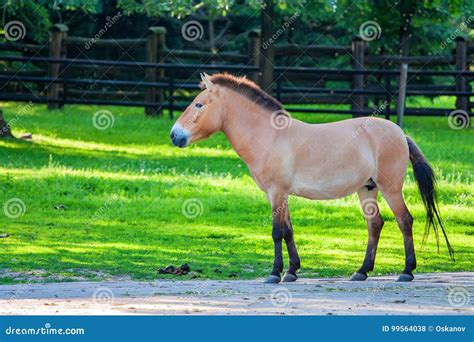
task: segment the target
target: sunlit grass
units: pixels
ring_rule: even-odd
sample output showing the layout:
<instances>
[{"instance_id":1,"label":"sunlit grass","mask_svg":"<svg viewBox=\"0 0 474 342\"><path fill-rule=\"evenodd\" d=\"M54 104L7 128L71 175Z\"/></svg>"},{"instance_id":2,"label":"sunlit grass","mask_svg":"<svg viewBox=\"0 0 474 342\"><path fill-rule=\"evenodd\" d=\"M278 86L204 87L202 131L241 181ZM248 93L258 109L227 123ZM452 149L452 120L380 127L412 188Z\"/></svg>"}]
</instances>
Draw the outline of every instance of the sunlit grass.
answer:
<instances>
[{"instance_id":1,"label":"sunlit grass","mask_svg":"<svg viewBox=\"0 0 474 342\"><path fill-rule=\"evenodd\" d=\"M0 283L12 282L11 278L2 276L1 269L16 271L45 270L46 279L54 279L54 274L70 277L77 273L96 279L95 271L141 279L158 279L157 268L173 264L177 266L186 262L204 278L228 278L229 272L236 272L241 279L264 276L270 271L273 258L269 205L264 194L256 187L245 165L230 147L222 133L186 149L173 148L169 142L169 131L174 121L167 119L146 118L142 109L116 107L108 108L115 116L114 126L104 131L94 129L91 116L102 107L86 106L68 106L63 110L47 111L43 105L35 105L16 119L12 128L15 134L33 133L33 140L0 140L0 206L11 198L19 198L25 203L26 211L22 217L9 218L1 211L0 232L11 236L0 240ZM438 173L441 208L452 244L456 252L456 263L449 261L444 243L438 252L433 234L422 251L421 238L424 228L424 210L409 168L404 194L415 220L415 234L419 272L472 270L472 259L474 248L474 223L472 174L474 150L472 130L455 131L449 128L446 118L431 118L407 117L405 130L420 146ZM302 273L311 276L349 275L359 267L365 252L367 230L355 195L339 200L320 202L291 197L290 204L297 245L302 259ZM385 202L381 200L381 208L386 224L382 232L375 274L397 273L402 270L404 262L403 242L393 217ZM183 216L182 207L187 199L198 199L202 205L202 214L195 218ZM299 118L314 123L341 120L348 116L294 114ZM2 103L6 120L12 120L25 104ZM439 107L450 107L445 103L439 103Z\"/></svg>"}]
</instances>

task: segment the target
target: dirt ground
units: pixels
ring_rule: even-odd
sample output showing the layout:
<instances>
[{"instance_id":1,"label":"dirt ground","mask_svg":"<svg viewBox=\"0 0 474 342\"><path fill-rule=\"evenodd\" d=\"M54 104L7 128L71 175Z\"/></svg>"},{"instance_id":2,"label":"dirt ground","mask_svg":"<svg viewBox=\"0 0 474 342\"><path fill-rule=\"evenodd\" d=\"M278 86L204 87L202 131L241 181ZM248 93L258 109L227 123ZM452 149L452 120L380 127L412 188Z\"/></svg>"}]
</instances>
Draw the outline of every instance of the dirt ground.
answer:
<instances>
[{"instance_id":1,"label":"dirt ground","mask_svg":"<svg viewBox=\"0 0 474 342\"><path fill-rule=\"evenodd\" d=\"M159 280L151 282L141 282L126 280L93 282L32 283L0 286L0 315L113 315L136 314L171 315L324 315L364 315L368 314L383 315L409 314L424 315L444 315L448 314L473 315L474 287L474 272L418 274L412 283L395 283L396 276L384 277L372 277L364 282L351 282L341 278L311 279L299 279L296 283L264 284L262 279L218 281L194 280L188 281Z\"/></svg>"}]
</instances>

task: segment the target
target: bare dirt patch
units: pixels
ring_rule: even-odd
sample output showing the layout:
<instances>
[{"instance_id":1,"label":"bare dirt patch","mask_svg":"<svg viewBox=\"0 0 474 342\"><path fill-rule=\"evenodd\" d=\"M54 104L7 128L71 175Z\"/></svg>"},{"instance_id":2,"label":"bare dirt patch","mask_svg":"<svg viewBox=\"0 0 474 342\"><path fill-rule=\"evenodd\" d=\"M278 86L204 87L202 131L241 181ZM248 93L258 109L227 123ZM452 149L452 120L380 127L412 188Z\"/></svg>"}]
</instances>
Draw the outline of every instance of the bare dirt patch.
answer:
<instances>
[{"instance_id":1,"label":"bare dirt patch","mask_svg":"<svg viewBox=\"0 0 474 342\"><path fill-rule=\"evenodd\" d=\"M418 274L412 283L395 283L396 277L373 277L364 282L351 282L341 278L313 279L300 279L296 282L275 285L263 283L262 279L218 281L195 280L185 281L160 280L149 282L122 280L95 282L33 283L0 286L0 314L45 314L70 315L74 314L95 315L147 314L170 315L184 314L199 315L275 315L360 315L373 314L377 315L412 314L422 315L473 314L474 284L474 272Z\"/></svg>"},{"instance_id":2,"label":"bare dirt patch","mask_svg":"<svg viewBox=\"0 0 474 342\"><path fill-rule=\"evenodd\" d=\"M101 271L82 269L66 269L64 275L58 274L52 274L48 271L40 269L29 271L14 271L7 269L0 269L0 278L6 278L14 281L18 281L30 283L47 282L88 281L89 280L100 281L117 281L130 280L129 276L114 276Z\"/></svg>"}]
</instances>

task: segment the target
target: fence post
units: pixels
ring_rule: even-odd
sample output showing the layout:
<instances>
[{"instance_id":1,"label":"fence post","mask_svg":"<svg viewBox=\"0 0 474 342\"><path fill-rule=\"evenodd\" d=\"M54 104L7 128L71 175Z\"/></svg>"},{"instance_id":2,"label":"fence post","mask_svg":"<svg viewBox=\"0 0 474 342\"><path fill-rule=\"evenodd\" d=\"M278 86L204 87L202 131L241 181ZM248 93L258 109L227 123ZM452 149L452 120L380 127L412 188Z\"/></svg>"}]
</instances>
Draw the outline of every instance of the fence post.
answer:
<instances>
[{"instance_id":1,"label":"fence post","mask_svg":"<svg viewBox=\"0 0 474 342\"><path fill-rule=\"evenodd\" d=\"M250 31L248 35L248 49L249 65L259 67L260 53L260 30L255 29L255 30ZM258 82L258 71L256 72L251 74L250 80L251 78L254 82Z\"/></svg>"},{"instance_id":2,"label":"fence post","mask_svg":"<svg viewBox=\"0 0 474 342\"><path fill-rule=\"evenodd\" d=\"M65 24L56 24L50 29L49 48L49 58L53 58L58 59L63 57L62 54L63 41L67 34L68 28ZM59 96L59 83L53 83L51 82L48 86L47 91L48 109L56 109L60 107L58 102L52 102L49 100L58 100ZM53 78L58 78L61 65L56 63L48 63L48 77Z\"/></svg>"},{"instance_id":3,"label":"fence post","mask_svg":"<svg viewBox=\"0 0 474 342\"><path fill-rule=\"evenodd\" d=\"M174 108L174 81L173 76L171 76L169 82L168 87L169 95L168 100L169 106L168 111L169 109L169 115L170 119L173 119L174 113L173 114Z\"/></svg>"},{"instance_id":4,"label":"fence post","mask_svg":"<svg viewBox=\"0 0 474 342\"><path fill-rule=\"evenodd\" d=\"M275 51L274 42L270 42L274 33L274 20L275 22L274 4L272 0L264 0L264 6L261 12L261 39L265 47L260 50L259 71L259 86L271 96L272 92L273 72L273 68L275 56Z\"/></svg>"},{"instance_id":5,"label":"fence post","mask_svg":"<svg viewBox=\"0 0 474 342\"><path fill-rule=\"evenodd\" d=\"M467 44L466 40L462 37L456 37L456 54L455 58L456 60L456 71L467 71ZM468 113L469 107L469 97L462 95L457 95L456 102L456 110L462 110ZM456 75L456 91L460 91L464 92L467 91L468 83L465 77L461 75Z\"/></svg>"},{"instance_id":6,"label":"fence post","mask_svg":"<svg viewBox=\"0 0 474 342\"><path fill-rule=\"evenodd\" d=\"M408 66L406 63L402 63L400 67L399 88L398 92L397 107L397 124L399 127L403 127L403 117L405 109L406 90L407 82L407 74Z\"/></svg>"},{"instance_id":7,"label":"fence post","mask_svg":"<svg viewBox=\"0 0 474 342\"><path fill-rule=\"evenodd\" d=\"M365 70L365 56L366 42L359 37L354 37L352 41L352 62L353 70ZM361 94L360 95L356 94L357 95L353 95L352 100L351 110L364 110L365 102L365 96ZM354 74L353 77L352 86L353 90L363 90L364 84L365 74ZM353 117L363 116L365 114L353 114Z\"/></svg>"},{"instance_id":8,"label":"fence post","mask_svg":"<svg viewBox=\"0 0 474 342\"><path fill-rule=\"evenodd\" d=\"M385 119L390 120L391 103L392 99L391 86L391 76L389 75L385 75L385 87L386 91L385 100L386 105L385 110Z\"/></svg>"},{"instance_id":9,"label":"fence post","mask_svg":"<svg viewBox=\"0 0 474 342\"><path fill-rule=\"evenodd\" d=\"M164 54L166 30L164 27L150 27L148 31L146 49L148 63L159 63L163 62ZM157 89L154 87L148 87L145 91L145 102L158 102L162 104L164 100L163 89ZM159 79L164 79L164 70L155 68L146 68L146 82L155 82ZM162 115L162 107L152 106L153 107L145 106L145 114L152 116Z\"/></svg>"}]
</instances>

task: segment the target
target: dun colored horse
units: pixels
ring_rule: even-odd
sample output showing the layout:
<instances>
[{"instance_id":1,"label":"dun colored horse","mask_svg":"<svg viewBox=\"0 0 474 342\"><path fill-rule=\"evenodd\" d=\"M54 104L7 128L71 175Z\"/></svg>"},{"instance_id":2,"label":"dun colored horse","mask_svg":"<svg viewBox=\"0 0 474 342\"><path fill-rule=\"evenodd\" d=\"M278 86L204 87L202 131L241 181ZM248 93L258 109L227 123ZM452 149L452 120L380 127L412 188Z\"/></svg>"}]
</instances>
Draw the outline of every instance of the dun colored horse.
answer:
<instances>
[{"instance_id":1,"label":"dun colored horse","mask_svg":"<svg viewBox=\"0 0 474 342\"><path fill-rule=\"evenodd\" d=\"M357 192L368 227L368 240L365 258L361 267L350 279L356 281L366 280L368 272L373 270L379 237L384 223L377 204L377 192L381 192L394 214L403 236L405 251L405 267L397 281L412 281L416 263L412 231L413 219L404 201L402 189L408 163L411 159L422 200L427 210L427 219L424 240L432 226L439 245L438 226L442 229L451 258L453 253L438 212L435 189L435 177L432 169L415 142L391 121L372 117L365 117L324 124L308 124L290 117L279 102L260 89L257 85L245 78L239 78L228 74L202 75L201 91L179 118L171 130L172 144L182 148L193 142L206 138L220 130L226 135L236 152L247 165L255 182L266 194L272 208L274 252L273 270L265 282L280 283L283 269L282 240L286 242L289 258L289 267L283 278L284 283L297 280L296 272L300 267L300 261L294 239L288 204L289 194L315 200L326 200L340 198Z\"/></svg>"}]
</instances>

